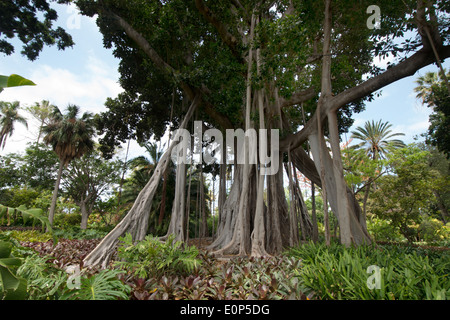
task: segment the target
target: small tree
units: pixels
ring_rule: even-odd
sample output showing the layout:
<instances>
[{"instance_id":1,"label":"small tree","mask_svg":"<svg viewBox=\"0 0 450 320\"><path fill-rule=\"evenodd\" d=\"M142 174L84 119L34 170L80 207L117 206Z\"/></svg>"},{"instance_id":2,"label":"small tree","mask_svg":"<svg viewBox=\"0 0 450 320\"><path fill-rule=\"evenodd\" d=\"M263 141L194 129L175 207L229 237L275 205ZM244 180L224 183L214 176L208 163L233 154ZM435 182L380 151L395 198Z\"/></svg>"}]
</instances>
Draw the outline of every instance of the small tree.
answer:
<instances>
[{"instance_id":1,"label":"small tree","mask_svg":"<svg viewBox=\"0 0 450 320\"><path fill-rule=\"evenodd\" d=\"M81 229L86 229L89 215L92 213L96 201L110 189L112 185L118 182L120 173L121 162L111 160L107 161L101 158L100 154L95 150L84 155L80 158L72 161L63 175L63 185L65 190L74 200L80 208L81 212Z\"/></svg>"},{"instance_id":2,"label":"small tree","mask_svg":"<svg viewBox=\"0 0 450 320\"><path fill-rule=\"evenodd\" d=\"M369 203L371 212L379 217L383 219L391 220L392 226L400 231L409 241L413 241L416 235L411 225L420 222L421 214L424 214L430 201L434 199L433 189L433 185L436 180L437 174L434 170L431 170L428 164L429 152L420 150L416 145L412 144L405 148L396 150L389 158L388 166L391 174L386 175L379 180L377 184L377 190L373 193L371 201Z\"/></svg>"}]
</instances>

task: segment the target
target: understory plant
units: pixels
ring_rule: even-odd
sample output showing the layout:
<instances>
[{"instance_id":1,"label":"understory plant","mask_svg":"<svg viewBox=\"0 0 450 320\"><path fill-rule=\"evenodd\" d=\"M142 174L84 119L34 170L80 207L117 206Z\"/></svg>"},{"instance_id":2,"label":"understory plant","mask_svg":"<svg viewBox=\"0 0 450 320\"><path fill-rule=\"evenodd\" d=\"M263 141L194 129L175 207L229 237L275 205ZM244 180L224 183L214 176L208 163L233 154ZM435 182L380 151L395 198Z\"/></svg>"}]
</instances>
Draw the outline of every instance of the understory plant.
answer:
<instances>
[{"instance_id":1,"label":"understory plant","mask_svg":"<svg viewBox=\"0 0 450 320\"><path fill-rule=\"evenodd\" d=\"M131 299L144 300L178 300L182 299L191 300L276 300L285 299L306 300L312 298L312 293L307 296L300 277L294 275L301 264L299 260L285 256L255 258L237 257L232 259L218 260L203 251L200 255L203 263L197 273L183 276L172 274L164 275L159 278L151 277L146 279L128 276L123 280L132 287Z\"/></svg>"},{"instance_id":2,"label":"understory plant","mask_svg":"<svg viewBox=\"0 0 450 320\"><path fill-rule=\"evenodd\" d=\"M332 244L329 248L324 244L310 244L290 249L288 255L302 259L302 267L298 269L298 274L302 279L303 283L323 299L409 299L413 300L434 299L450 299L450 251L429 254L429 251L413 249L409 247L385 246L360 246L356 248L346 248L338 244ZM368 284L375 275L373 270L379 270L377 286L373 288Z\"/></svg>"},{"instance_id":3,"label":"understory plant","mask_svg":"<svg viewBox=\"0 0 450 320\"><path fill-rule=\"evenodd\" d=\"M130 234L126 234L125 236L120 238L121 243L117 250L118 256L114 266L123 270L131 270L132 274L141 278L154 277L159 277L163 275L173 274L186 275L194 272L201 266L201 259L199 259L199 250L194 246L185 246L182 242L176 241L173 235L169 236L167 240L163 242L157 238L149 235L143 240L134 244Z\"/></svg>"}]
</instances>

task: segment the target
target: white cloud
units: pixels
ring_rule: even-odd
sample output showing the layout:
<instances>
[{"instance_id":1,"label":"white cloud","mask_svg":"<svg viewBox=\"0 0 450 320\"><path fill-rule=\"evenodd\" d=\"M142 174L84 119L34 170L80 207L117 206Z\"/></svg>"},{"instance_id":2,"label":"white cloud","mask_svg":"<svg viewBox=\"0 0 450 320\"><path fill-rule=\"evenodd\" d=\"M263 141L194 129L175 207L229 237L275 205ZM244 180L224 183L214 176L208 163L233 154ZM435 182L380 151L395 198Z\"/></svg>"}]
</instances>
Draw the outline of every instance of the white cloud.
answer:
<instances>
[{"instance_id":1,"label":"white cloud","mask_svg":"<svg viewBox=\"0 0 450 320\"><path fill-rule=\"evenodd\" d=\"M28 78L32 79L37 85L24 87L8 88L1 93L0 98L3 101L20 101L22 106L30 105L43 100L49 100L52 104L57 105L63 112L68 104L75 104L80 106L82 112L89 111L87 112L97 113L105 110L104 103L107 97L115 97L123 90L118 83L118 75L116 69L107 65L90 51L86 65L76 74L64 68L55 68L45 64L36 64L33 70L30 70ZM32 141L33 137L37 137L36 129L36 125L31 124L28 131L24 126L18 124L14 134L8 140L5 148L0 154L4 154L10 152L20 152L26 147L26 143ZM26 115L24 110L22 114Z\"/></svg>"}]
</instances>

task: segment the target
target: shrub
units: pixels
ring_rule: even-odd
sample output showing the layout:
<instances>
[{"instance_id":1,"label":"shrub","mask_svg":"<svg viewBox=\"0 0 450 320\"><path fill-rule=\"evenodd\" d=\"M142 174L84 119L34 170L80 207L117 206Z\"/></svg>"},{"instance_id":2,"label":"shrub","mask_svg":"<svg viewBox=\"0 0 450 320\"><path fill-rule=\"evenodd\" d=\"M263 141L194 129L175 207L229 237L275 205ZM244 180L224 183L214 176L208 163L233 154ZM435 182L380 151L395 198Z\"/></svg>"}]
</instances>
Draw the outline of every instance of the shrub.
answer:
<instances>
[{"instance_id":1,"label":"shrub","mask_svg":"<svg viewBox=\"0 0 450 320\"><path fill-rule=\"evenodd\" d=\"M107 235L107 232L105 231L94 229L82 229L78 226L74 226L76 227L71 227L63 229L58 230L54 230L54 235L59 238L68 239L72 240L73 239L97 239L102 238Z\"/></svg>"},{"instance_id":2,"label":"shrub","mask_svg":"<svg viewBox=\"0 0 450 320\"><path fill-rule=\"evenodd\" d=\"M150 276L154 276L158 277L164 274L176 274L185 275L196 271L201 264L201 260L198 258L199 252L197 248L193 246L187 246L183 248L183 244L179 241L175 242L173 234L163 243L156 238L148 235L144 240L137 243L133 243L132 238L130 234L126 234L125 236L120 238L121 244L118 248L118 261L115 262L115 266L121 269L127 270L131 270L133 274L142 278L146 278Z\"/></svg>"},{"instance_id":3,"label":"shrub","mask_svg":"<svg viewBox=\"0 0 450 320\"><path fill-rule=\"evenodd\" d=\"M445 240L450 238L450 226L445 225L437 219L425 219L419 224L418 230L419 238L424 241L429 242L433 242Z\"/></svg>"},{"instance_id":4,"label":"shrub","mask_svg":"<svg viewBox=\"0 0 450 320\"><path fill-rule=\"evenodd\" d=\"M131 288L118 279L118 276L124 272L116 270L104 269L97 273L93 274L87 273L81 274L80 279L80 287L77 289L68 290L65 294L61 296L61 300L107 300L128 299Z\"/></svg>"},{"instance_id":5,"label":"shrub","mask_svg":"<svg viewBox=\"0 0 450 320\"><path fill-rule=\"evenodd\" d=\"M372 237L377 241L402 241L406 238L393 226L389 220L385 220L375 216L371 216L367 221L367 228Z\"/></svg>"},{"instance_id":6,"label":"shrub","mask_svg":"<svg viewBox=\"0 0 450 320\"><path fill-rule=\"evenodd\" d=\"M81 223L81 217L80 213L74 212L72 213L64 213L56 214L54 220L54 225L59 227L66 228L75 226L79 226Z\"/></svg>"},{"instance_id":7,"label":"shrub","mask_svg":"<svg viewBox=\"0 0 450 320\"><path fill-rule=\"evenodd\" d=\"M62 294L66 287L68 277L67 273L57 268L54 264L50 263L50 257L42 257L35 253L25 257L22 264L16 273L27 280L27 291L29 300L51 300L58 299Z\"/></svg>"}]
</instances>

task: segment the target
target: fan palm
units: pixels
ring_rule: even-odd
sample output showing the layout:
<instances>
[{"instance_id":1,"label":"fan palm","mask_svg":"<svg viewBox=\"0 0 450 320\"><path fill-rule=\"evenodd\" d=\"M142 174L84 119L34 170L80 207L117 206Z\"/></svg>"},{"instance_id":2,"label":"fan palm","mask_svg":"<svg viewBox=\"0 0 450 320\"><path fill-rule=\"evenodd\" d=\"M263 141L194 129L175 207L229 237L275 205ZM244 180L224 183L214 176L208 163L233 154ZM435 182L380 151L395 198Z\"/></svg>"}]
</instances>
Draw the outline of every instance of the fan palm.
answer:
<instances>
[{"instance_id":1,"label":"fan palm","mask_svg":"<svg viewBox=\"0 0 450 320\"><path fill-rule=\"evenodd\" d=\"M368 157L374 160L385 158L386 154L393 149L400 148L405 146L404 142L400 140L391 138L398 136L404 136L404 133L394 133L389 129L393 126L388 122L383 123L380 119L376 124L373 120L371 122L367 121L363 127L357 127L355 131L352 131L352 135L351 138L361 140L361 142L353 147L356 148L363 149Z\"/></svg>"},{"instance_id":2,"label":"fan palm","mask_svg":"<svg viewBox=\"0 0 450 320\"><path fill-rule=\"evenodd\" d=\"M79 107L75 105L68 105L66 114L62 114L58 107L54 107L53 111L50 117L50 123L42 128L44 135L44 142L52 147L54 152L58 155L60 162L49 214L49 220L52 225L56 206L57 196L63 168L69 164L74 159L79 158L93 149L94 145L93 139L94 133L94 128L91 113L85 113L78 119Z\"/></svg>"},{"instance_id":3,"label":"fan palm","mask_svg":"<svg viewBox=\"0 0 450 320\"><path fill-rule=\"evenodd\" d=\"M19 114L20 104L17 100L14 102L0 102L0 115L1 113L0 123L1 127L0 132L0 146L4 149L6 142L7 137L12 135L14 131L14 126L16 122L20 123L24 125L28 128L26 119Z\"/></svg>"}]
</instances>

